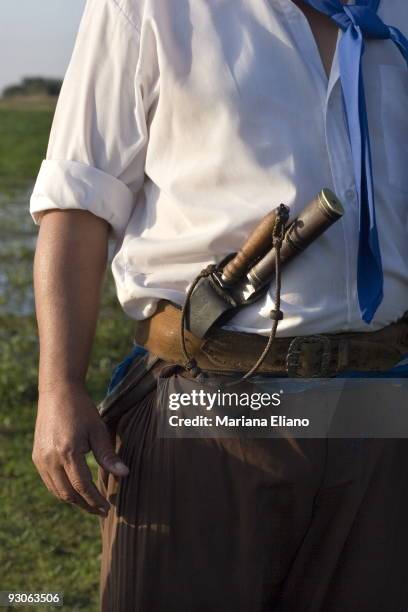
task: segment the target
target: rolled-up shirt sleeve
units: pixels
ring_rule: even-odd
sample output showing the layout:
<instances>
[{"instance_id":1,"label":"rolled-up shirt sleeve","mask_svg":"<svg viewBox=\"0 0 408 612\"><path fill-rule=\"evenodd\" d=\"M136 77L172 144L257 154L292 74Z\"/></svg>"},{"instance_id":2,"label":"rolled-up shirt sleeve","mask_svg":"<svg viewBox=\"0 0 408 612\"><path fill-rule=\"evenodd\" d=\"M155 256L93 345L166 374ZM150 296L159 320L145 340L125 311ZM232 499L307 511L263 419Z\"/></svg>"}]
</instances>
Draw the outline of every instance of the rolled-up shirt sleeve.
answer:
<instances>
[{"instance_id":1,"label":"rolled-up shirt sleeve","mask_svg":"<svg viewBox=\"0 0 408 612\"><path fill-rule=\"evenodd\" d=\"M141 83L139 78L140 36L141 25L135 1L121 0L87 0L71 60L64 81L53 120L46 157L41 166L30 201L30 213L35 223L39 225L44 211L48 209L73 209L86 210L106 220L110 225L110 237L117 239L123 234L134 207L137 194L143 185L147 138L147 130Z\"/></svg>"}]
</instances>

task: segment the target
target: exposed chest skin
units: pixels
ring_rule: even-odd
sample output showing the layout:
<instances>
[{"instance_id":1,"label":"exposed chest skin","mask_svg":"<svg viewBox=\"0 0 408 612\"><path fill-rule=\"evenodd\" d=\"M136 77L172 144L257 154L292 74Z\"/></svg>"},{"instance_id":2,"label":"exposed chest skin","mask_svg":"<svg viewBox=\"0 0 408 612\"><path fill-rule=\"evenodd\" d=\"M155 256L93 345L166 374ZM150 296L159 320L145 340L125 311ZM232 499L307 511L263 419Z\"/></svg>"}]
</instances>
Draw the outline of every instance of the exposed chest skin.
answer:
<instances>
[{"instance_id":1,"label":"exposed chest skin","mask_svg":"<svg viewBox=\"0 0 408 612\"><path fill-rule=\"evenodd\" d=\"M292 0L300 9L306 17L313 33L327 76L330 74L331 67L335 51L338 31L338 29L335 23L325 15L317 11L303 2L302 0Z\"/></svg>"}]
</instances>

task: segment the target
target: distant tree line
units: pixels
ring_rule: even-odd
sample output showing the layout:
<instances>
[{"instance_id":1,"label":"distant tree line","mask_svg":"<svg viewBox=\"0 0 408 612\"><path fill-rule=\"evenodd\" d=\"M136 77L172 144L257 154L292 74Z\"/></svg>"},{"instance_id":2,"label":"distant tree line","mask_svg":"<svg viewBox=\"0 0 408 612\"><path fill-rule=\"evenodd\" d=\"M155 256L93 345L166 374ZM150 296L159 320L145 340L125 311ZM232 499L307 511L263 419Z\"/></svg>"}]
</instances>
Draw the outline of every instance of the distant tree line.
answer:
<instances>
[{"instance_id":1,"label":"distant tree line","mask_svg":"<svg viewBox=\"0 0 408 612\"><path fill-rule=\"evenodd\" d=\"M62 79L57 79L38 77L27 77L22 80L20 84L10 85L3 90L3 98L10 98L18 96L42 95L51 96L58 96L60 92L62 84Z\"/></svg>"}]
</instances>

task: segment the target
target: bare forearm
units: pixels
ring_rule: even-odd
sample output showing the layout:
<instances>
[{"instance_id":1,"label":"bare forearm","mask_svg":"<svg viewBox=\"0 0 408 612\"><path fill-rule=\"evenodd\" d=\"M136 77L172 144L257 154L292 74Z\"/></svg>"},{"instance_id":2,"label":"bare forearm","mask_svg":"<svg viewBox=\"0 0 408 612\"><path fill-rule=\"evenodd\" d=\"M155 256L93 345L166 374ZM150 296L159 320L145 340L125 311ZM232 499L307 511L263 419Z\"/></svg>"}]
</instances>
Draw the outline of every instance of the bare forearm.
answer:
<instances>
[{"instance_id":1,"label":"bare forearm","mask_svg":"<svg viewBox=\"0 0 408 612\"><path fill-rule=\"evenodd\" d=\"M90 450L104 472L110 472L117 478L126 477L129 471L115 452L108 430L86 390L84 384L99 311L101 288L106 267L109 225L105 221L89 212L72 210L52 210L45 213L41 222L34 264L34 279L36 306L40 340L39 399L32 458L48 490L59 499L76 505L86 511L103 517L107 516L110 504L95 485L85 457Z\"/></svg>"},{"instance_id":2,"label":"bare forearm","mask_svg":"<svg viewBox=\"0 0 408 612\"><path fill-rule=\"evenodd\" d=\"M86 375L99 311L101 290L107 261L108 233L109 226L106 221L88 212L73 210L53 210L45 213L41 221L34 263L34 282L36 309L40 342L39 383L40 390L59 383L83 383Z\"/></svg>"}]
</instances>

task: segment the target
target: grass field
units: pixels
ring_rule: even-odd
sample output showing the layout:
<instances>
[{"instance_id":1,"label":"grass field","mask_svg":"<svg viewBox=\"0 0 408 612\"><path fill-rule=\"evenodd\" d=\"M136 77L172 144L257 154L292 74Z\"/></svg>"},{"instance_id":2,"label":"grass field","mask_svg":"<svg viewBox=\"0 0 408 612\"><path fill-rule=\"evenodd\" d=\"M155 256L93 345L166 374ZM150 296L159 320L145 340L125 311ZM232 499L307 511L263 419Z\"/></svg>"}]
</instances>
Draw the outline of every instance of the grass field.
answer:
<instances>
[{"instance_id":1,"label":"grass field","mask_svg":"<svg viewBox=\"0 0 408 612\"><path fill-rule=\"evenodd\" d=\"M31 591L64 591L64 610L85 610L91 612L98 610L98 577L100 549L98 520L75 509L54 500L42 484L31 462L31 450L36 407L38 340L33 308L32 281L32 261L37 229L27 211L30 187L44 156L53 113L53 100L46 109L43 99L42 104L0 104L0 400L0 590ZM111 275L108 270L99 323L88 378L88 388L96 403L102 399L114 365L130 350L133 324L122 312L117 302ZM36 607L25 609L47 610L51 608Z\"/></svg>"},{"instance_id":2,"label":"grass field","mask_svg":"<svg viewBox=\"0 0 408 612\"><path fill-rule=\"evenodd\" d=\"M0 191L8 193L25 187L29 181L34 179L38 171L41 161L45 154L48 137L56 102L52 99L47 102L44 98L30 99L26 100L18 99L14 100L0 101Z\"/></svg>"}]
</instances>

